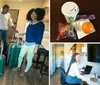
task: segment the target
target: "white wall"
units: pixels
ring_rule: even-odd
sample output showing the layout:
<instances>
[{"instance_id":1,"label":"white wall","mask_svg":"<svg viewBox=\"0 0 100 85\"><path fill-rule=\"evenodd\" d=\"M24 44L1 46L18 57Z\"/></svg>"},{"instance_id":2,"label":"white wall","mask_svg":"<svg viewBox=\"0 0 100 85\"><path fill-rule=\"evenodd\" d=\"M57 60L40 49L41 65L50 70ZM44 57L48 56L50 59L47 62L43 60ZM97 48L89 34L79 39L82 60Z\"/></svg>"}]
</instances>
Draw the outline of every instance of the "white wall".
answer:
<instances>
[{"instance_id":1,"label":"white wall","mask_svg":"<svg viewBox=\"0 0 100 85\"><path fill-rule=\"evenodd\" d=\"M61 51L64 51L64 45L62 44L56 44L56 66L57 68L61 66L61 59L62 61L61 57L62 59Z\"/></svg>"},{"instance_id":2,"label":"white wall","mask_svg":"<svg viewBox=\"0 0 100 85\"><path fill-rule=\"evenodd\" d=\"M99 73L100 75L100 63L91 62L87 62L87 64L93 66L92 71L91 72L95 73Z\"/></svg>"},{"instance_id":3,"label":"white wall","mask_svg":"<svg viewBox=\"0 0 100 85\"><path fill-rule=\"evenodd\" d=\"M53 73L53 67L52 56L52 52L53 54L52 50L53 52L52 45L53 44L50 44L50 48L51 52L50 50L49 55L50 57L49 58L50 64L49 62L50 66L49 64L50 68L50 75L54 74Z\"/></svg>"},{"instance_id":4,"label":"white wall","mask_svg":"<svg viewBox=\"0 0 100 85\"><path fill-rule=\"evenodd\" d=\"M88 59L87 56L82 56L83 58L82 57L82 61L85 67L87 65L93 66L92 71L90 72L95 73L99 73L100 75L100 63L92 62L90 62L86 59Z\"/></svg>"},{"instance_id":5,"label":"white wall","mask_svg":"<svg viewBox=\"0 0 100 85\"><path fill-rule=\"evenodd\" d=\"M50 64L49 63L50 69L50 75L54 74L52 73L55 72L55 50L56 48L54 44L50 44L50 50L49 54Z\"/></svg>"}]
</instances>

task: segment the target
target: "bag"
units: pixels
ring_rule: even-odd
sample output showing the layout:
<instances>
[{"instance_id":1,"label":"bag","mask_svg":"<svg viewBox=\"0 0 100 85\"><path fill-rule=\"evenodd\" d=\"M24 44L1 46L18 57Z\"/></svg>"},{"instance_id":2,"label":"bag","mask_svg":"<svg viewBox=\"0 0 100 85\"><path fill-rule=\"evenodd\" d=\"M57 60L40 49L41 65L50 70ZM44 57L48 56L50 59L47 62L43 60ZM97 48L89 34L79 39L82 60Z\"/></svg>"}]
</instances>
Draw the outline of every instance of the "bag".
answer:
<instances>
[{"instance_id":1,"label":"bag","mask_svg":"<svg viewBox=\"0 0 100 85\"><path fill-rule=\"evenodd\" d=\"M9 45L12 47L9 47L10 49L9 59L8 60L9 66L16 67L18 64L18 59L22 45L12 44Z\"/></svg>"},{"instance_id":2,"label":"bag","mask_svg":"<svg viewBox=\"0 0 100 85\"><path fill-rule=\"evenodd\" d=\"M9 66L16 67L18 65L18 57L19 57L20 51L22 46L21 44L19 44L19 34L18 34L18 38L16 40L14 40L14 37L12 37L12 41L10 42L10 44L9 44L9 49L8 49L8 64L9 64ZM13 42L13 41L16 41L16 42ZM14 36L14 35L13 36Z\"/></svg>"},{"instance_id":3,"label":"bag","mask_svg":"<svg viewBox=\"0 0 100 85\"><path fill-rule=\"evenodd\" d=\"M76 20L83 19L95 20L96 18L94 14L89 15L83 14L85 15L77 15Z\"/></svg>"},{"instance_id":4,"label":"bag","mask_svg":"<svg viewBox=\"0 0 100 85\"><path fill-rule=\"evenodd\" d=\"M5 56L3 55L2 54L3 47L1 46L0 45L1 50L0 59L0 75L3 75L4 70L5 66Z\"/></svg>"},{"instance_id":5,"label":"bag","mask_svg":"<svg viewBox=\"0 0 100 85\"><path fill-rule=\"evenodd\" d=\"M76 36L74 32L74 29L72 25L59 23L59 33L57 39L58 40L64 39L65 38L72 39L76 40Z\"/></svg>"}]
</instances>

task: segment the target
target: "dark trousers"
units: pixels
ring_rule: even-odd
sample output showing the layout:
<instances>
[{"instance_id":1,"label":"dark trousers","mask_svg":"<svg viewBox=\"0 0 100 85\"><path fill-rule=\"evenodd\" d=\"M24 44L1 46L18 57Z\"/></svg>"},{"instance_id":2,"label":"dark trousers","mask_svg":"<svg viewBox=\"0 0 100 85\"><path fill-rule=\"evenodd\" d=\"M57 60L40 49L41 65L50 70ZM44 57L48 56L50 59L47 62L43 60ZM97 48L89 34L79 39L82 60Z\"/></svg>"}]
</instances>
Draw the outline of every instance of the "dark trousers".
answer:
<instances>
[{"instance_id":1,"label":"dark trousers","mask_svg":"<svg viewBox=\"0 0 100 85\"><path fill-rule=\"evenodd\" d=\"M0 30L0 45L2 40L3 42L3 54L6 55L8 46L8 30Z\"/></svg>"}]
</instances>

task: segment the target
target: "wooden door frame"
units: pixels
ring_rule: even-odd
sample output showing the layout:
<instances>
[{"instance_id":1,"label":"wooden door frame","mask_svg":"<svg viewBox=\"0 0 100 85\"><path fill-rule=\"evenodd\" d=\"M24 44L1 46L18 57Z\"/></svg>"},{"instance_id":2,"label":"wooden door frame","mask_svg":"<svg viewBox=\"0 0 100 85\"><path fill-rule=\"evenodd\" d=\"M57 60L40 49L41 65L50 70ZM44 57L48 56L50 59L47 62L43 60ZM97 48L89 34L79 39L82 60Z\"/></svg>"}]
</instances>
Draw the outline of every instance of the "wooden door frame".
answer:
<instances>
[{"instance_id":1,"label":"wooden door frame","mask_svg":"<svg viewBox=\"0 0 100 85\"><path fill-rule=\"evenodd\" d=\"M14 21L13 24L15 25L15 30L17 26L17 23L18 23L19 9L8 9L12 11L14 11L17 10L18 11L18 14L17 15L16 23ZM15 25L16 24L16 25Z\"/></svg>"}]
</instances>

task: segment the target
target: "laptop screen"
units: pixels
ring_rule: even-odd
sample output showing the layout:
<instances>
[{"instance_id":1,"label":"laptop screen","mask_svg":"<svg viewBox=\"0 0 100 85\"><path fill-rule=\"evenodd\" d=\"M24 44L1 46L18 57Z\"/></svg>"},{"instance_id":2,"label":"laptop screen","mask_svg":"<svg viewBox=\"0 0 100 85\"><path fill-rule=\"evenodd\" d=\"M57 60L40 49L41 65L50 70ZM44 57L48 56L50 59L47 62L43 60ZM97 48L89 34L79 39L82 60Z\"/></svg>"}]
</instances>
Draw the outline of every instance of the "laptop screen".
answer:
<instances>
[{"instance_id":1,"label":"laptop screen","mask_svg":"<svg viewBox=\"0 0 100 85\"><path fill-rule=\"evenodd\" d=\"M86 73L90 73L92 69L93 66L86 65L85 71Z\"/></svg>"}]
</instances>

